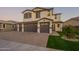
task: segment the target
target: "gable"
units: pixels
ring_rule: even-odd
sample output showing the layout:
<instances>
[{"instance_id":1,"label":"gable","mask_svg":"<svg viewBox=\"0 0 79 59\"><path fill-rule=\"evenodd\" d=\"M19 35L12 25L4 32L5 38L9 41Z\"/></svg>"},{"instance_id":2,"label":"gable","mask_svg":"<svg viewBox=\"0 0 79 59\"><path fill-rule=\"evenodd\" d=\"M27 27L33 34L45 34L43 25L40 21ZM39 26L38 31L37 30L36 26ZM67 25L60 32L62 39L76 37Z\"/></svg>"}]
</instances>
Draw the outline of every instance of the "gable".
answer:
<instances>
[{"instance_id":1,"label":"gable","mask_svg":"<svg viewBox=\"0 0 79 59\"><path fill-rule=\"evenodd\" d=\"M46 11L44 10L49 11L54 9L52 8L46 8L40 7L36 7L30 10L31 9L28 9L23 11L22 13L24 13L28 11L33 12L42 11Z\"/></svg>"},{"instance_id":2,"label":"gable","mask_svg":"<svg viewBox=\"0 0 79 59\"><path fill-rule=\"evenodd\" d=\"M52 19L46 18L42 18L37 21L39 22L49 22L54 20Z\"/></svg>"},{"instance_id":3,"label":"gable","mask_svg":"<svg viewBox=\"0 0 79 59\"><path fill-rule=\"evenodd\" d=\"M51 10L46 8L40 7L35 7L35 8L31 10L36 11L40 11L49 10Z\"/></svg>"},{"instance_id":4,"label":"gable","mask_svg":"<svg viewBox=\"0 0 79 59\"><path fill-rule=\"evenodd\" d=\"M27 10L29 11L25 11L23 14L29 13L33 14L33 11Z\"/></svg>"},{"instance_id":5,"label":"gable","mask_svg":"<svg viewBox=\"0 0 79 59\"><path fill-rule=\"evenodd\" d=\"M33 11L28 9L26 10L25 10L22 12L23 14L29 12L33 12Z\"/></svg>"}]
</instances>

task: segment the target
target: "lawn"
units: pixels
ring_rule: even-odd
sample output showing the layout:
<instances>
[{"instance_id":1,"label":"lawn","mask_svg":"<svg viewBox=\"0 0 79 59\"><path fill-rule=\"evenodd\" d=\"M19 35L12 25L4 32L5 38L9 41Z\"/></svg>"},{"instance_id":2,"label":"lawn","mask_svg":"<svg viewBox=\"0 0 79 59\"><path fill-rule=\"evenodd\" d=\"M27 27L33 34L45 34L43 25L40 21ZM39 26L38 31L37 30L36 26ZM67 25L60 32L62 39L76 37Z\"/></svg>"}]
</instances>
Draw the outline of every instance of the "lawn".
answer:
<instances>
[{"instance_id":1,"label":"lawn","mask_svg":"<svg viewBox=\"0 0 79 59\"><path fill-rule=\"evenodd\" d=\"M70 51L79 51L79 41L73 41L75 42L71 41L65 40L60 37L62 36L54 36L50 35L48 39L47 46L49 48L53 48L61 50Z\"/></svg>"}]
</instances>

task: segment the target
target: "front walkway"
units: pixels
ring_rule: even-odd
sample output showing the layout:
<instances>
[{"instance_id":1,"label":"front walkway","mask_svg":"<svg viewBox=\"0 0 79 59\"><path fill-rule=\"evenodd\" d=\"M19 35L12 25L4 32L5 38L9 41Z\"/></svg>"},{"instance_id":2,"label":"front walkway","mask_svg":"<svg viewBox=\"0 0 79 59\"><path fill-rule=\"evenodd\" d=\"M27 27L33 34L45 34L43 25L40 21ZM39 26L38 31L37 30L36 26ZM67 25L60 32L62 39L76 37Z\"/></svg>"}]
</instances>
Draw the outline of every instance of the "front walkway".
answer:
<instances>
[{"instance_id":1,"label":"front walkway","mask_svg":"<svg viewBox=\"0 0 79 59\"><path fill-rule=\"evenodd\" d=\"M54 30L52 34L49 34L55 36L60 36L59 33L58 33L55 31Z\"/></svg>"},{"instance_id":2,"label":"front walkway","mask_svg":"<svg viewBox=\"0 0 79 59\"><path fill-rule=\"evenodd\" d=\"M10 41L6 40L4 40L0 39L0 51L55 51L57 50L48 48L42 47L40 47L32 45L26 44L15 42Z\"/></svg>"},{"instance_id":3,"label":"front walkway","mask_svg":"<svg viewBox=\"0 0 79 59\"><path fill-rule=\"evenodd\" d=\"M48 38L48 35L50 34L46 33L40 33L26 32L0 32L0 39L2 39L12 41L24 43L38 46L42 47L46 47L47 42Z\"/></svg>"}]
</instances>

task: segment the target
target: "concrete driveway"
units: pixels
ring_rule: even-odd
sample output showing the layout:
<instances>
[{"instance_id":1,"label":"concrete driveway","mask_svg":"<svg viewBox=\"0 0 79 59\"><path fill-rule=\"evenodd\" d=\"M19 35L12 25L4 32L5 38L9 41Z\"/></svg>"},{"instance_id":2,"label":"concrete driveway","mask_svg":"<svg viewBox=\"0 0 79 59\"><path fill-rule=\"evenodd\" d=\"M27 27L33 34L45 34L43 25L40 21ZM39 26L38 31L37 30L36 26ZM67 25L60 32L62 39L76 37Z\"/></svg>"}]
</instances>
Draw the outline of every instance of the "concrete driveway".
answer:
<instances>
[{"instance_id":1,"label":"concrete driveway","mask_svg":"<svg viewBox=\"0 0 79 59\"><path fill-rule=\"evenodd\" d=\"M52 49L43 47L40 47L33 45L21 43L11 41L0 39L0 51L58 51L56 49Z\"/></svg>"},{"instance_id":2,"label":"concrete driveway","mask_svg":"<svg viewBox=\"0 0 79 59\"><path fill-rule=\"evenodd\" d=\"M34 45L42 47L46 47L47 42L48 38L48 35L50 34L46 33L41 33L27 32L0 32L0 39L9 40L10 41L21 42L22 43Z\"/></svg>"}]
</instances>

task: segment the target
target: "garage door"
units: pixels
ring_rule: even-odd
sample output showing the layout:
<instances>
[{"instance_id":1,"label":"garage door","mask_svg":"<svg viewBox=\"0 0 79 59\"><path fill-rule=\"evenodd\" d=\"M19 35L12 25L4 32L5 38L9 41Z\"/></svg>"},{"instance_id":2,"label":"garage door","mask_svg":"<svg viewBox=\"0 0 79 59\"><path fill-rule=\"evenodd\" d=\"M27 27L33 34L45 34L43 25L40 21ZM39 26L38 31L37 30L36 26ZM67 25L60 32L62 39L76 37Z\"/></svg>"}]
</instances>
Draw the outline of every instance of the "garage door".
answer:
<instances>
[{"instance_id":1,"label":"garage door","mask_svg":"<svg viewBox=\"0 0 79 59\"><path fill-rule=\"evenodd\" d=\"M49 33L49 23L41 23L40 26L40 32L43 33Z\"/></svg>"},{"instance_id":2,"label":"garage door","mask_svg":"<svg viewBox=\"0 0 79 59\"><path fill-rule=\"evenodd\" d=\"M37 24L25 24L24 29L25 27L24 31L27 32L37 32Z\"/></svg>"}]
</instances>

